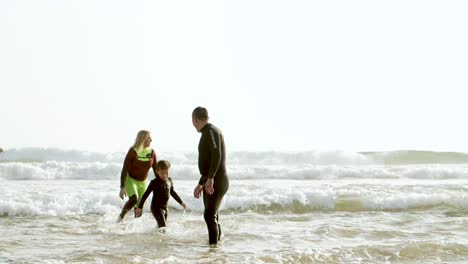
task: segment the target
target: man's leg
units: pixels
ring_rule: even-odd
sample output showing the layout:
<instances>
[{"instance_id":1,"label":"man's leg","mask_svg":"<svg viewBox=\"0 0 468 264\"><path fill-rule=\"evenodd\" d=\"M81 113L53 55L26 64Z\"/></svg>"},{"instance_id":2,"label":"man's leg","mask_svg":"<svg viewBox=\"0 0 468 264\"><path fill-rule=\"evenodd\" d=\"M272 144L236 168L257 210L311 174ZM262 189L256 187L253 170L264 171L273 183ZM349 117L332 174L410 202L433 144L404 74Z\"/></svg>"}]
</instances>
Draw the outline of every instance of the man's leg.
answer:
<instances>
[{"instance_id":1,"label":"man's leg","mask_svg":"<svg viewBox=\"0 0 468 264\"><path fill-rule=\"evenodd\" d=\"M222 240L221 239L221 233L222 235L221 229L221 225L219 223L219 213L217 213L216 216L216 220L218 223L218 241Z\"/></svg>"},{"instance_id":2,"label":"man's leg","mask_svg":"<svg viewBox=\"0 0 468 264\"><path fill-rule=\"evenodd\" d=\"M218 212L224 193L216 192L211 195L207 194L205 189L203 195L205 209L204 212L204 218L207 225L209 238L209 244L217 244L220 237L220 230L221 232L220 226L218 222Z\"/></svg>"}]
</instances>

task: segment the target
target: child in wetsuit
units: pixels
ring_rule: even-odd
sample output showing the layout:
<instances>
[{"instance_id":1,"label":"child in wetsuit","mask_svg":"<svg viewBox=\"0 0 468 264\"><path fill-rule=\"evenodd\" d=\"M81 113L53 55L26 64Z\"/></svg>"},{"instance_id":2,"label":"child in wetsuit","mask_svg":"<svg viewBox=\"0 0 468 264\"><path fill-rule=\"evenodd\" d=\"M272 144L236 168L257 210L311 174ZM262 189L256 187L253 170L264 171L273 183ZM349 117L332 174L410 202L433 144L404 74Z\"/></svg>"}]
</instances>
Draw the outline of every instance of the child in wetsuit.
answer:
<instances>
[{"instance_id":1,"label":"child in wetsuit","mask_svg":"<svg viewBox=\"0 0 468 264\"><path fill-rule=\"evenodd\" d=\"M151 206L151 211L158 224L158 227L161 228L166 226L167 216L167 206L170 194L185 210L187 205L183 202L174 189L172 180L169 176L170 163L165 160L160 160L156 166L156 170L157 174L155 179L152 180L149 185L142 197L138 207L135 212L138 217L142 215L142 210L145 202L150 193L153 192L153 196Z\"/></svg>"}]
</instances>

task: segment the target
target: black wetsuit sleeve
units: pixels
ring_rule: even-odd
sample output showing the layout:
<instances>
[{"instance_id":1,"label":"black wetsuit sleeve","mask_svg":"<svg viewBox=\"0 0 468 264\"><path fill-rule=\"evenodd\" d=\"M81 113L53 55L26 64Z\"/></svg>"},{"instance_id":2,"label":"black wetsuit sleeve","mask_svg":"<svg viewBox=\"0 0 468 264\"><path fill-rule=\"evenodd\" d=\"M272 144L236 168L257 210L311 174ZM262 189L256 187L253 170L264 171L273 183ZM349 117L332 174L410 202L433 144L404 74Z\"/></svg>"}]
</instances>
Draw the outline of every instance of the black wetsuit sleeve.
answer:
<instances>
[{"instance_id":1,"label":"black wetsuit sleeve","mask_svg":"<svg viewBox=\"0 0 468 264\"><path fill-rule=\"evenodd\" d=\"M222 156L221 143L221 136L218 132L211 128L210 127L209 134L209 142L208 146L209 150L211 153L211 157L209 171L207 177L211 179L213 179L215 176L221 163Z\"/></svg>"},{"instance_id":2,"label":"black wetsuit sleeve","mask_svg":"<svg viewBox=\"0 0 468 264\"><path fill-rule=\"evenodd\" d=\"M142 209L146 200L151 192L155 189L155 182L156 181L152 180L146 190L142 197L138 206L138 208ZM154 193L153 195L155 195Z\"/></svg>"},{"instance_id":3,"label":"black wetsuit sleeve","mask_svg":"<svg viewBox=\"0 0 468 264\"><path fill-rule=\"evenodd\" d=\"M173 186L173 182L171 178L171 184L170 195L180 204L184 203L183 202L176 192Z\"/></svg>"},{"instance_id":4,"label":"black wetsuit sleeve","mask_svg":"<svg viewBox=\"0 0 468 264\"><path fill-rule=\"evenodd\" d=\"M207 160L206 156L209 154L207 150L207 138L206 133L201 132L203 133L200 139L199 148L199 156L198 163L199 171L201 176L198 183L200 185L204 185L207 179L208 169L206 165L206 160Z\"/></svg>"},{"instance_id":5,"label":"black wetsuit sleeve","mask_svg":"<svg viewBox=\"0 0 468 264\"><path fill-rule=\"evenodd\" d=\"M127 176L131 161L134 155L132 155L132 149L130 149L127 154L124 161L123 167L121 173L121 178L120 183L121 181L120 187L123 188L125 187L125 183L126 177Z\"/></svg>"},{"instance_id":6,"label":"black wetsuit sleeve","mask_svg":"<svg viewBox=\"0 0 468 264\"><path fill-rule=\"evenodd\" d=\"M198 164L201 176L199 183L200 185L204 185L207 179L210 178L212 179L216 176L222 162L222 154L223 150L222 141L222 136L219 130L209 124L202 129L202 135L200 139L199 148L199 157Z\"/></svg>"},{"instance_id":7,"label":"black wetsuit sleeve","mask_svg":"<svg viewBox=\"0 0 468 264\"><path fill-rule=\"evenodd\" d=\"M198 183L200 185L204 185L205 181L206 183L207 177L205 176L201 176Z\"/></svg>"}]
</instances>

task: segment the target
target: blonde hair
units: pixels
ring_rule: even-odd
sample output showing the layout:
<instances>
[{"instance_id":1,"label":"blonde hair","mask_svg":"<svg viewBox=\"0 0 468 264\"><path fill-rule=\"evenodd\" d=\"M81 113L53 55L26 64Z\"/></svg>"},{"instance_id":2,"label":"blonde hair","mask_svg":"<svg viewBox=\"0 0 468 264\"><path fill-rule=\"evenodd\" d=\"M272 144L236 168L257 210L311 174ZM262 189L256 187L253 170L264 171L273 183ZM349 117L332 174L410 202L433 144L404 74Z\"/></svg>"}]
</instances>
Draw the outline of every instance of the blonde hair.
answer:
<instances>
[{"instance_id":1,"label":"blonde hair","mask_svg":"<svg viewBox=\"0 0 468 264\"><path fill-rule=\"evenodd\" d=\"M144 142L148 137L150 134L150 132L146 130L143 130L139 131L136 138L134 143L132 147L135 148L141 148Z\"/></svg>"}]
</instances>

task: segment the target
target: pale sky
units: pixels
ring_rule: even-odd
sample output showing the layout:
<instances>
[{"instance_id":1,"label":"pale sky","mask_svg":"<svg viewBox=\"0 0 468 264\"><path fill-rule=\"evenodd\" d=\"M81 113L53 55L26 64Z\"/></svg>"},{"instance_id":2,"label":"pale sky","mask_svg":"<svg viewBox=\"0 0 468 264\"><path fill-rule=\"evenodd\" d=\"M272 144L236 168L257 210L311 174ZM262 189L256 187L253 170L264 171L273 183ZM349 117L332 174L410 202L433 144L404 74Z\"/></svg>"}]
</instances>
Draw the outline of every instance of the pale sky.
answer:
<instances>
[{"instance_id":1,"label":"pale sky","mask_svg":"<svg viewBox=\"0 0 468 264\"><path fill-rule=\"evenodd\" d=\"M0 148L53 147L94 151L126 151L141 128L152 131L153 147L163 151L196 150L199 137L191 123L191 112L197 105L208 107L212 123L223 130L229 151L298 151L321 150L370 151L404 149L468 152L468 100L466 94L468 87L468 1L271 1L150 1L82 0L78 1L2 0L0 6Z\"/></svg>"}]
</instances>

